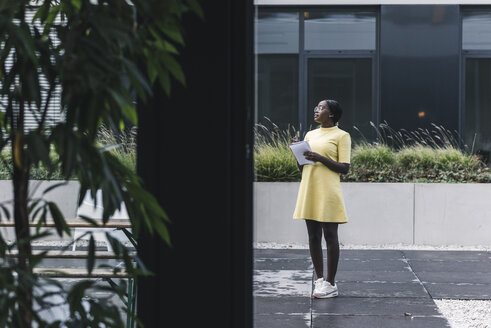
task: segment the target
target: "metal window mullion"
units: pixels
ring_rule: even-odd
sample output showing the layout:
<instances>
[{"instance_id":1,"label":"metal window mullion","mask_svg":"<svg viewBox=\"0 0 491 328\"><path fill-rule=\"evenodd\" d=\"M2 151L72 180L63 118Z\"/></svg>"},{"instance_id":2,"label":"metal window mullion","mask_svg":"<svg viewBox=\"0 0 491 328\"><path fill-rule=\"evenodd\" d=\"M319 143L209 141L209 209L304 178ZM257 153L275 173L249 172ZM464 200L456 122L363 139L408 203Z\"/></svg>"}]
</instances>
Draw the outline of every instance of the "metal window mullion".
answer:
<instances>
[{"instance_id":1,"label":"metal window mullion","mask_svg":"<svg viewBox=\"0 0 491 328\"><path fill-rule=\"evenodd\" d=\"M467 61L472 58L479 59L491 59L491 50L462 50L461 55L461 78L459 83L461 83L461 109L460 113L461 117L461 122L459 122L460 127L460 136L461 140L465 145L466 129L466 114L468 109L466 107L466 101L467 95L466 91L467 79ZM478 122L478 118L475 116L474 121Z\"/></svg>"},{"instance_id":2,"label":"metal window mullion","mask_svg":"<svg viewBox=\"0 0 491 328\"><path fill-rule=\"evenodd\" d=\"M298 87L298 117L300 136L302 136L307 130L307 114L306 110L307 104L306 105L307 98L306 94L307 90L306 91L307 76L305 52L304 48L305 42L305 36L304 19L305 11L300 9L299 14L299 49L298 47L299 54Z\"/></svg>"},{"instance_id":3,"label":"metal window mullion","mask_svg":"<svg viewBox=\"0 0 491 328\"><path fill-rule=\"evenodd\" d=\"M375 53L373 54L372 65L372 119L374 123L378 126L381 121L381 105L380 101L381 97L380 78L380 40L381 30L380 7L379 5L376 15L376 32ZM372 130L372 139L375 140L376 136L376 132Z\"/></svg>"}]
</instances>

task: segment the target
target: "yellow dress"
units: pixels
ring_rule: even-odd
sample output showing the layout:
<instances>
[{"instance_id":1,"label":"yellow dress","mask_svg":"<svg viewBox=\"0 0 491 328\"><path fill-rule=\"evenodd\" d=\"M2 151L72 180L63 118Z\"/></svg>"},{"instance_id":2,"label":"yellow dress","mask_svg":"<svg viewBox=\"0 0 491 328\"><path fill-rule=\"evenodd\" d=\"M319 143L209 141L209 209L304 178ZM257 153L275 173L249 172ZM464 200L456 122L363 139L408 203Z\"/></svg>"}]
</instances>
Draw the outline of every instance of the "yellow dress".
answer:
<instances>
[{"instance_id":1,"label":"yellow dress","mask_svg":"<svg viewBox=\"0 0 491 328\"><path fill-rule=\"evenodd\" d=\"M303 166L302 177L298 193L293 219L308 219L323 222L346 223L347 217L340 182L340 174L333 171L320 162L316 162L315 164ZM304 139L309 142L312 151L339 163L350 163L351 147L351 139L348 133L335 126L328 128L319 128L308 132Z\"/></svg>"}]
</instances>

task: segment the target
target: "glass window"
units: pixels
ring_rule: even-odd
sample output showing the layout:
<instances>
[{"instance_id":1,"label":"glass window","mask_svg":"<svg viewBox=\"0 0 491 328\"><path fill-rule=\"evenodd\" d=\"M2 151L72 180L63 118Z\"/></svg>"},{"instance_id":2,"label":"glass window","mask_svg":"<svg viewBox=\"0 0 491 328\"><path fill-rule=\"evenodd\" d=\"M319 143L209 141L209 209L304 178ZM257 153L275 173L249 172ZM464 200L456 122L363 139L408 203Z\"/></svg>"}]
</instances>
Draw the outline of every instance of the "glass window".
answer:
<instances>
[{"instance_id":1,"label":"glass window","mask_svg":"<svg viewBox=\"0 0 491 328\"><path fill-rule=\"evenodd\" d=\"M367 139L370 139L372 130L370 124L372 117L372 61L368 58L315 58L308 61L308 109L307 113L308 117L307 121L310 129L318 125L313 119L313 108L317 105L319 101L326 99L333 99L338 101L343 109L343 113L338 127L349 132L354 140L358 140L363 137L352 127L356 126Z\"/></svg>"},{"instance_id":2,"label":"glass window","mask_svg":"<svg viewBox=\"0 0 491 328\"><path fill-rule=\"evenodd\" d=\"M488 123L491 122L491 93L488 91L491 90L491 59L481 59L473 58L466 60L465 100L465 144L474 152L481 155L484 161L490 164L491 138L491 130Z\"/></svg>"},{"instance_id":3,"label":"glass window","mask_svg":"<svg viewBox=\"0 0 491 328\"><path fill-rule=\"evenodd\" d=\"M376 18L375 13L367 12L348 13L338 12L314 11L305 13L305 50L375 50L376 46Z\"/></svg>"},{"instance_id":4,"label":"glass window","mask_svg":"<svg viewBox=\"0 0 491 328\"><path fill-rule=\"evenodd\" d=\"M297 12L275 12L264 10L259 10L256 17L256 24L255 22L256 33L255 54L263 54L298 53L299 43L299 21Z\"/></svg>"},{"instance_id":5,"label":"glass window","mask_svg":"<svg viewBox=\"0 0 491 328\"><path fill-rule=\"evenodd\" d=\"M464 10L462 20L462 45L463 49L468 50L491 50L491 12L465 12Z\"/></svg>"},{"instance_id":6,"label":"glass window","mask_svg":"<svg viewBox=\"0 0 491 328\"><path fill-rule=\"evenodd\" d=\"M276 54L278 55L260 55L257 57L258 63L257 86L257 116L256 121L266 124L268 120L278 125L281 129L285 129L292 125L298 131L298 55Z\"/></svg>"}]
</instances>

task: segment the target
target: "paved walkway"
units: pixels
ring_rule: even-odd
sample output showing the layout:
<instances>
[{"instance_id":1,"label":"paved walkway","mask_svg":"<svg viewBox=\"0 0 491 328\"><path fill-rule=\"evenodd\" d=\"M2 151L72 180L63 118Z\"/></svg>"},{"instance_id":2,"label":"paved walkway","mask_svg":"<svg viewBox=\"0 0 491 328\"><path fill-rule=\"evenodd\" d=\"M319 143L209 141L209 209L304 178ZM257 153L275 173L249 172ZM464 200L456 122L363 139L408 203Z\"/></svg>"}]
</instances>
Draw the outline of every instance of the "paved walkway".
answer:
<instances>
[{"instance_id":1,"label":"paved walkway","mask_svg":"<svg viewBox=\"0 0 491 328\"><path fill-rule=\"evenodd\" d=\"M325 327L333 328L408 327L429 328L450 327L447 321L440 313L433 299L491 299L491 253L483 251L427 251L393 250L342 250L336 279L340 295L331 299L314 299L310 296L312 292L313 270L308 250L278 249L256 249L254 261L254 328Z\"/></svg>"}]
</instances>

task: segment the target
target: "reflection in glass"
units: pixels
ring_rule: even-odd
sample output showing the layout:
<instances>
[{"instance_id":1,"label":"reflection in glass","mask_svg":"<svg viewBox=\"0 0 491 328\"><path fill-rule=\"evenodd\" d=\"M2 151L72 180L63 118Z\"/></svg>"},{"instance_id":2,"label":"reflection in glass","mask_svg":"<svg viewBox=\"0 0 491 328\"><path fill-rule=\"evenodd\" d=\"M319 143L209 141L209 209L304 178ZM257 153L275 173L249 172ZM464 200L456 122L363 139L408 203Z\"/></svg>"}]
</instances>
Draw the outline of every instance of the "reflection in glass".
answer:
<instances>
[{"instance_id":1,"label":"reflection in glass","mask_svg":"<svg viewBox=\"0 0 491 328\"><path fill-rule=\"evenodd\" d=\"M375 13L362 13L324 12L313 11L306 13L305 24L305 50L375 50L376 46L376 18Z\"/></svg>"},{"instance_id":2,"label":"reflection in glass","mask_svg":"<svg viewBox=\"0 0 491 328\"><path fill-rule=\"evenodd\" d=\"M259 10L255 22L256 33L255 54L277 53L298 53L299 35L299 21L297 12L275 12L264 10Z\"/></svg>"},{"instance_id":3,"label":"reflection in glass","mask_svg":"<svg viewBox=\"0 0 491 328\"><path fill-rule=\"evenodd\" d=\"M319 101L326 99L333 99L338 101L343 109L343 115L339 123L339 127L344 130L349 132L354 140L359 140L362 136L352 126L356 126L362 133L365 137L369 139L372 131L370 124L372 117L372 64L371 59L365 58L357 58L343 59L335 58L331 59L321 58L310 59L308 63L308 102L307 121L309 127L316 127L317 123L313 121L313 108L317 105Z\"/></svg>"},{"instance_id":4,"label":"reflection in glass","mask_svg":"<svg viewBox=\"0 0 491 328\"><path fill-rule=\"evenodd\" d=\"M472 13L468 12L464 12L462 20L462 46L464 50L491 50L491 13L477 12Z\"/></svg>"},{"instance_id":5,"label":"reflection in glass","mask_svg":"<svg viewBox=\"0 0 491 328\"><path fill-rule=\"evenodd\" d=\"M256 81L257 85L257 115L256 120L261 123L267 123L268 118L282 129L286 129L290 125L298 130L298 55L276 54L278 55L257 55L257 64L258 68Z\"/></svg>"},{"instance_id":6,"label":"reflection in glass","mask_svg":"<svg viewBox=\"0 0 491 328\"><path fill-rule=\"evenodd\" d=\"M482 155L483 159L489 163L491 147L491 130L488 123L491 122L491 93L488 91L491 90L491 59L467 59L466 64L465 97L465 143L475 152Z\"/></svg>"}]
</instances>

